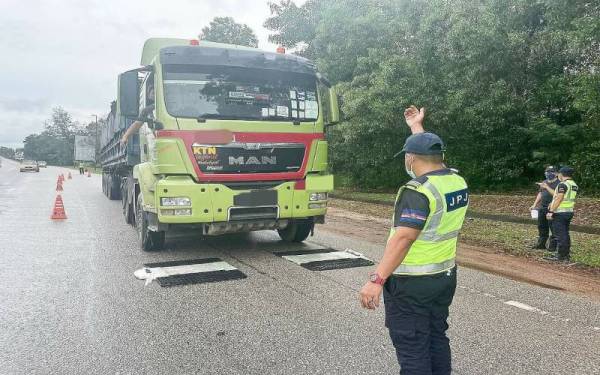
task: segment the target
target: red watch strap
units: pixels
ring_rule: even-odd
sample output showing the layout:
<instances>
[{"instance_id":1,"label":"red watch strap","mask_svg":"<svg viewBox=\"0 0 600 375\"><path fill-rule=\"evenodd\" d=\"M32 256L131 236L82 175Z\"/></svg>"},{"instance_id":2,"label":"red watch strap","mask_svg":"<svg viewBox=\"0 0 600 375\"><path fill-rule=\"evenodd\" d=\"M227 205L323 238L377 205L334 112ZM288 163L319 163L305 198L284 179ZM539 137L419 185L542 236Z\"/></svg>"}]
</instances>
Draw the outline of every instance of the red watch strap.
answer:
<instances>
[{"instance_id":1,"label":"red watch strap","mask_svg":"<svg viewBox=\"0 0 600 375\"><path fill-rule=\"evenodd\" d=\"M369 275L369 280L375 284L384 285L386 281L387 280L383 278L378 275L378 274L374 272Z\"/></svg>"}]
</instances>

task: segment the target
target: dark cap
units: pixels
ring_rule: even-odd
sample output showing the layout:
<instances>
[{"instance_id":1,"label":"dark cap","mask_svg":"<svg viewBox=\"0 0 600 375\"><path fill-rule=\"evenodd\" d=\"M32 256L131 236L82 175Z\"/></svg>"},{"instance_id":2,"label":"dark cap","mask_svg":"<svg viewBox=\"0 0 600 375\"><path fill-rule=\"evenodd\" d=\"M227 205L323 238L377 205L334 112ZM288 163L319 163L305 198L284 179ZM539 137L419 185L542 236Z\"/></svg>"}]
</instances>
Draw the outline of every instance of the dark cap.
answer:
<instances>
[{"instance_id":1,"label":"dark cap","mask_svg":"<svg viewBox=\"0 0 600 375\"><path fill-rule=\"evenodd\" d=\"M574 172L574 169L570 167L566 166L564 166L560 168L559 173L566 177L572 177Z\"/></svg>"},{"instance_id":2,"label":"dark cap","mask_svg":"<svg viewBox=\"0 0 600 375\"><path fill-rule=\"evenodd\" d=\"M545 172L557 172L557 168L554 166L551 165L546 167Z\"/></svg>"},{"instance_id":3,"label":"dark cap","mask_svg":"<svg viewBox=\"0 0 600 375\"><path fill-rule=\"evenodd\" d=\"M440 137L433 133L426 132L424 133L420 133L414 134L408 137L405 142L404 146L401 152L395 155L397 155L403 152L408 153L424 155L430 155L443 154L445 150L444 144Z\"/></svg>"}]
</instances>

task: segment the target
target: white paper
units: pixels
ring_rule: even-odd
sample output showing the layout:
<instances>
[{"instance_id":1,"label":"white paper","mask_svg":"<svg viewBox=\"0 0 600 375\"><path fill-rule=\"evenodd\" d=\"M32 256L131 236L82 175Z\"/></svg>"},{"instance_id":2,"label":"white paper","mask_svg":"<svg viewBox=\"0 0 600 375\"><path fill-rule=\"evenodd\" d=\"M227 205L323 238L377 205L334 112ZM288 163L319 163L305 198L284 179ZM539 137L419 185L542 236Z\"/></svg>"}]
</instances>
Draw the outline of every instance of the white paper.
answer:
<instances>
[{"instance_id":1,"label":"white paper","mask_svg":"<svg viewBox=\"0 0 600 375\"><path fill-rule=\"evenodd\" d=\"M294 109L298 109L298 102L296 100L292 100L291 103L291 108Z\"/></svg>"},{"instance_id":2,"label":"white paper","mask_svg":"<svg viewBox=\"0 0 600 375\"><path fill-rule=\"evenodd\" d=\"M310 109L312 110L307 109L305 112L306 119L307 118L317 118L318 112L319 111Z\"/></svg>"},{"instance_id":3,"label":"white paper","mask_svg":"<svg viewBox=\"0 0 600 375\"><path fill-rule=\"evenodd\" d=\"M277 116L285 117L289 117L289 110L287 106L277 106Z\"/></svg>"},{"instance_id":4,"label":"white paper","mask_svg":"<svg viewBox=\"0 0 600 375\"><path fill-rule=\"evenodd\" d=\"M276 114L276 110L273 108L269 108L268 111L269 116L275 116Z\"/></svg>"},{"instance_id":5,"label":"white paper","mask_svg":"<svg viewBox=\"0 0 600 375\"><path fill-rule=\"evenodd\" d=\"M289 95L291 100L296 99L296 91L292 90L291 89Z\"/></svg>"},{"instance_id":6,"label":"white paper","mask_svg":"<svg viewBox=\"0 0 600 375\"><path fill-rule=\"evenodd\" d=\"M292 110L292 118L297 118L298 116L298 111L296 110Z\"/></svg>"},{"instance_id":7,"label":"white paper","mask_svg":"<svg viewBox=\"0 0 600 375\"><path fill-rule=\"evenodd\" d=\"M300 101L299 104L299 108L300 110L304 110L305 108L305 103L304 101Z\"/></svg>"},{"instance_id":8,"label":"white paper","mask_svg":"<svg viewBox=\"0 0 600 375\"><path fill-rule=\"evenodd\" d=\"M535 210L531 210L531 218L533 219L537 219L539 215L539 211L537 209Z\"/></svg>"},{"instance_id":9,"label":"white paper","mask_svg":"<svg viewBox=\"0 0 600 375\"><path fill-rule=\"evenodd\" d=\"M318 104L317 101L305 101L305 106L306 110L315 110L315 112L318 108Z\"/></svg>"},{"instance_id":10,"label":"white paper","mask_svg":"<svg viewBox=\"0 0 600 375\"><path fill-rule=\"evenodd\" d=\"M269 117L269 108L267 107L261 109L262 117Z\"/></svg>"}]
</instances>

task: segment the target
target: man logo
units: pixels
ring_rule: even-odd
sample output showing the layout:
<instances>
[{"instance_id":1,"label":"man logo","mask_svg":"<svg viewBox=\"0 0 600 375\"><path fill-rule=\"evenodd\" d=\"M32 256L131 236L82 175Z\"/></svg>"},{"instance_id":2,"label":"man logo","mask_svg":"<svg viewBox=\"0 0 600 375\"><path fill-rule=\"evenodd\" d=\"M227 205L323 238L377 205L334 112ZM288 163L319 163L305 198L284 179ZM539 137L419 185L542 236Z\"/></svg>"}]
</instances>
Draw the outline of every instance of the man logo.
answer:
<instances>
[{"instance_id":1,"label":"man logo","mask_svg":"<svg viewBox=\"0 0 600 375\"><path fill-rule=\"evenodd\" d=\"M229 165L277 165L276 156L266 156L256 157L252 156L248 157L241 156L237 157L229 156Z\"/></svg>"}]
</instances>

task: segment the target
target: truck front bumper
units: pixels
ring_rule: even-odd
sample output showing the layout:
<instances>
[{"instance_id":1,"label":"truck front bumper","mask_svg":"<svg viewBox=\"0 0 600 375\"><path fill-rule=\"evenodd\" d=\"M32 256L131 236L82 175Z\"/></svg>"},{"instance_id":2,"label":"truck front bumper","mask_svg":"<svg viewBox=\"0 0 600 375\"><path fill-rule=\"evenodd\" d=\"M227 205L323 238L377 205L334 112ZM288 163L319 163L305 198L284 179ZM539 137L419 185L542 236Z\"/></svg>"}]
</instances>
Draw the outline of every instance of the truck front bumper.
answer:
<instances>
[{"instance_id":1,"label":"truck front bumper","mask_svg":"<svg viewBox=\"0 0 600 375\"><path fill-rule=\"evenodd\" d=\"M285 226L290 219L298 219L320 217L317 221L321 221L327 210L327 199L315 193L330 193L333 189L333 175L314 175L308 174L305 180L283 182L273 187L266 189L251 189L231 187L218 183L197 183L187 176L170 176L157 181L155 189L155 204L158 224L192 224L211 223L232 224L239 226L241 232L246 228L252 228L252 223L259 229L277 229ZM183 203L190 203L174 206L165 204L174 200ZM257 223L262 223L266 228L261 228ZM218 228L218 225L210 227Z\"/></svg>"}]
</instances>

